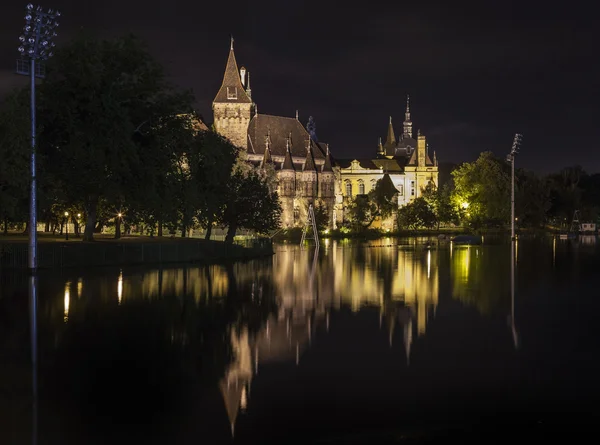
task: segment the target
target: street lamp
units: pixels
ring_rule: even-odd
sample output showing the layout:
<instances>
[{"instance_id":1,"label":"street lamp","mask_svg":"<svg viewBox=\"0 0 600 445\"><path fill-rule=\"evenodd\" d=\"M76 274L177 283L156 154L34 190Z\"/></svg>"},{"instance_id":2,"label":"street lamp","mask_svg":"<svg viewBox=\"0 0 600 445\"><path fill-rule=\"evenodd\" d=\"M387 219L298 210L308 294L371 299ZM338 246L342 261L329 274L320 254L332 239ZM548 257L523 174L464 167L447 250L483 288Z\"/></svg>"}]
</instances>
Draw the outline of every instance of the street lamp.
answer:
<instances>
[{"instance_id":1,"label":"street lamp","mask_svg":"<svg viewBox=\"0 0 600 445\"><path fill-rule=\"evenodd\" d=\"M507 157L507 161L511 163L511 240L515 241L516 237L515 236L515 157L518 152L522 137L521 134L516 133L514 137L512 146L510 154Z\"/></svg>"},{"instance_id":2,"label":"street lamp","mask_svg":"<svg viewBox=\"0 0 600 445\"><path fill-rule=\"evenodd\" d=\"M40 5L35 8L32 4L27 4L26 24L23 30L24 32L19 38L21 44L18 49L22 56L29 58L30 65L29 70L31 85L31 154L30 161L31 179L30 202L28 267L32 271L37 270L37 212L36 179L36 125L35 102L35 78L36 60L46 60L53 55L52 49L56 46L52 40L56 35L55 28L59 26L56 18L60 17L60 12L50 9L45 13Z\"/></svg>"},{"instance_id":3,"label":"street lamp","mask_svg":"<svg viewBox=\"0 0 600 445\"><path fill-rule=\"evenodd\" d=\"M69 239L68 234L69 236L68 229L68 218L69 214L66 210L64 213L65 219L65 232L66 236L65 239L67 240Z\"/></svg>"}]
</instances>

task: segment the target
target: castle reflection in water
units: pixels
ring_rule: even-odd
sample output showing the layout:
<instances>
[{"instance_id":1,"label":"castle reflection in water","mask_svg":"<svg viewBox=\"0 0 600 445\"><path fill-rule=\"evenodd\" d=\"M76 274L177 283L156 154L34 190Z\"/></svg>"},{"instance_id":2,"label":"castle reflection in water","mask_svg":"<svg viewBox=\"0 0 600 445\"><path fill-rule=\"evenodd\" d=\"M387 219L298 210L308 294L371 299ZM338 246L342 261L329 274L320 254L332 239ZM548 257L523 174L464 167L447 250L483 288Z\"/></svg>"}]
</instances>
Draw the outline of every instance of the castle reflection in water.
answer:
<instances>
[{"instance_id":1,"label":"castle reflection in water","mask_svg":"<svg viewBox=\"0 0 600 445\"><path fill-rule=\"evenodd\" d=\"M336 327L330 325L330 313L347 308L355 312L366 307L379 311L380 328L388 331L389 346L400 334L408 365L412 342L426 334L428 324L434 319L438 303L439 283L438 251L409 245L399 245L389 239L369 243L353 244L342 241L325 240L319 249L288 244L278 246L274 257L266 262L239 263L228 267L220 265L146 271L125 274L121 271L112 286L106 279L80 278L65 282L62 320L66 323L88 299L117 302L118 306L132 300L146 299L152 300L173 296L192 298L198 305L226 300L232 289L251 292L251 299L275 298L277 311L269 316L259 329L251 331L248 325L237 321L230 324L228 328L232 358L220 383L220 387L233 431L238 412L245 409L249 400L251 382L263 365L277 361L299 362L319 330L326 332ZM264 283L269 283L268 295L264 295Z\"/></svg>"}]
</instances>

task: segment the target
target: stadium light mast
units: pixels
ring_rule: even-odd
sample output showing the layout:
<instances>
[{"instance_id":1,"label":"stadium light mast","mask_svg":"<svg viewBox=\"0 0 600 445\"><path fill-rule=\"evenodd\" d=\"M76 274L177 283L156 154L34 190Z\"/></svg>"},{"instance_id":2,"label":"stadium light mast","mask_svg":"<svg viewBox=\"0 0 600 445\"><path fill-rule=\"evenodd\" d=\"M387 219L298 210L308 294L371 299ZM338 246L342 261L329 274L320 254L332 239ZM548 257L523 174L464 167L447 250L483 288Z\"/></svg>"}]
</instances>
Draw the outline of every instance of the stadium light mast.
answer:
<instances>
[{"instance_id":1,"label":"stadium light mast","mask_svg":"<svg viewBox=\"0 0 600 445\"><path fill-rule=\"evenodd\" d=\"M60 16L60 12L50 9L44 13L42 6L35 7L31 3L26 6L27 11L25 18L26 24L23 29L23 33L19 38L21 44L18 49L24 59L29 61L29 67L25 64L17 65L17 72L29 75L31 84L31 143L30 166L31 181L30 198L29 233L28 268L34 273L37 269L37 220L36 143L35 77L42 77L40 68L36 74L36 62L46 60L53 56L53 49L55 44L52 40L57 36L55 30L58 26L57 20Z\"/></svg>"}]
</instances>

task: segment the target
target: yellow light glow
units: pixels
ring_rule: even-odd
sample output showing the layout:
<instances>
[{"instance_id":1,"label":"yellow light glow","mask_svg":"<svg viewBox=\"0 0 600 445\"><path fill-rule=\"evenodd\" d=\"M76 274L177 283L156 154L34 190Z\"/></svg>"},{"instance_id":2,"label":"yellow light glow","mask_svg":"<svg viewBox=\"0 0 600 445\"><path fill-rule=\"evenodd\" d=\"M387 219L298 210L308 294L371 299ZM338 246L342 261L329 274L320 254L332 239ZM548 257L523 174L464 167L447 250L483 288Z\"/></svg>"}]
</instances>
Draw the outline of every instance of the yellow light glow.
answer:
<instances>
[{"instance_id":1,"label":"yellow light glow","mask_svg":"<svg viewBox=\"0 0 600 445\"><path fill-rule=\"evenodd\" d=\"M78 212L77 217L80 218L81 216L80 212L79 214Z\"/></svg>"},{"instance_id":2,"label":"yellow light glow","mask_svg":"<svg viewBox=\"0 0 600 445\"><path fill-rule=\"evenodd\" d=\"M431 266L431 252L429 249L427 259L427 276L428 280L430 278Z\"/></svg>"},{"instance_id":3,"label":"yellow light glow","mask_svg":"<svg viewBox=\"0 0 600 445\"><path fill-rule=\"evenodd\" d=\"M465 209L469 207L469 203L465 201L461 203L461 207L464 209Z\"/></svg>"},{"instance_id":4,"label":"yellow light glow","mask_svg":"<svg viewBox=\"0 0 600 445\"><path fill-rule=\"evenodd\" d=\"M120 270L117 287L118 297L118 303L120 304L122 299L123 289L123 277L122 270Z\"/></svg>"},{"instance_id":5,"label":"yellow light glow","mask_svg":"<svg viewBox=\"0 0 600 445\"><path fill-rule=\"evenodd\" d=\"M64 322L66 323L68 320L70 304L70 287L71 283L69 281L65 284L64 297Z\"/></svg>"},{"instance_id":6,"label":"yellow light glow","mask_svg":"<svg viewBox=\"0 0 600 445\"><path fill-rule=\"evenodd\" d=\"M81 298L82 294L82 280L83 279L79 278L77 284L77 297L80 298Z\"/></svg>"},{"instance_id":7,"label":"yellow light glow","mask_svg":"<svg viewBox=\"0 0 600 445\"><path fill-rule=\"evenodd\" d=\"M325 229L324 232L324 234L329 234L330 233L329 229Z\"/></svg>"},{"instance_id":8,"label":"yellow light glow","mask_svg":"<svg viewBox=\"0 0 600 445\"><path fill-rule=\"evenodd\" d=\"M65 218L66 216L67 218L69 214L66 210L64 213Z\"/></svg>"},{"instance_id":9,"label":"yellow light glow","mask_svg":"<svg viewBox=\"0 0 600 445\"><path fill-rule=\"evenodd\" d=\"M118 217L121 218L122 216L122 214L120 213L118 213Z\"/></svg>"}]
</instances>

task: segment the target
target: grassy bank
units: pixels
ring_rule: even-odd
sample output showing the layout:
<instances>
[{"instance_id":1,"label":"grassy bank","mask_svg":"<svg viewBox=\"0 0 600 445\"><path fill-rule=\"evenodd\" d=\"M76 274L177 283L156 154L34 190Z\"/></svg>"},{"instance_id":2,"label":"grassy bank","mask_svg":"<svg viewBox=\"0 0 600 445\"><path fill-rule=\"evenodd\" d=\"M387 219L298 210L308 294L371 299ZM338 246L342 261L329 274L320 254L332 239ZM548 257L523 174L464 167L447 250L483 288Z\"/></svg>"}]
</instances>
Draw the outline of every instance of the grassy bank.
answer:
<instances>
[{"instance_id":1,"label":"grassy bank","mask_svg":"<svg viewBox=\"0 0 600 445\"><path fill-rule=\"evenodd\" d=\"M125 237L117 240L100 236L95 242L84 242L77 238L66 241L63 237L49 236L40 236L38 246L38 268L86 267L128 265L148 265L170 263L206 263L249 259L272 255L273 251L271 240L265 239L246 240L241 243L227 244L220 241L208 241L196 238L154 238L138 236ZM28 249L27 236L15 236L0 237L0 268L27 268Z\"/></svg>"}]
</instances>

